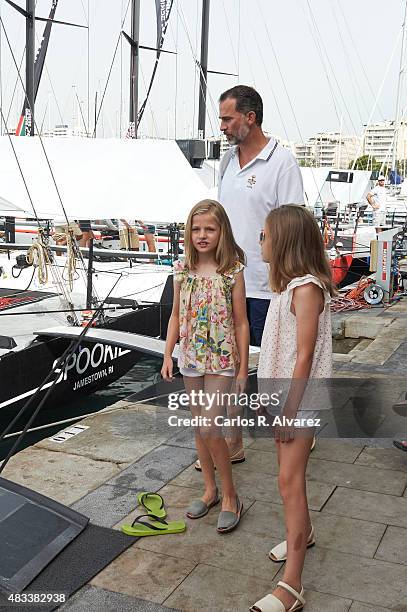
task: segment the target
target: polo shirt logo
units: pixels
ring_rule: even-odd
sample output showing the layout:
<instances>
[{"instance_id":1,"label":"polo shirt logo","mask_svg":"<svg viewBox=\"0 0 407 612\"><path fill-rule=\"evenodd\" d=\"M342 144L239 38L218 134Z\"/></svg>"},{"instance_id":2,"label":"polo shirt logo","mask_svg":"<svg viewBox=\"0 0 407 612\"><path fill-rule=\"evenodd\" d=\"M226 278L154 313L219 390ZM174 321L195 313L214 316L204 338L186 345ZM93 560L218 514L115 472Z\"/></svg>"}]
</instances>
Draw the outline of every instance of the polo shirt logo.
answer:
<instances>
[{"instance_id":1,"label":"polo shirt logo","mask_svg":"<svg viewBox=\"0 0 407 612\"><path fill-rule=\"evenodd\" d=\"M247 180L247 184L246 186L251 189L252 189L256 182L256 175L251 175Z\"/></svg>"}]
</instances>

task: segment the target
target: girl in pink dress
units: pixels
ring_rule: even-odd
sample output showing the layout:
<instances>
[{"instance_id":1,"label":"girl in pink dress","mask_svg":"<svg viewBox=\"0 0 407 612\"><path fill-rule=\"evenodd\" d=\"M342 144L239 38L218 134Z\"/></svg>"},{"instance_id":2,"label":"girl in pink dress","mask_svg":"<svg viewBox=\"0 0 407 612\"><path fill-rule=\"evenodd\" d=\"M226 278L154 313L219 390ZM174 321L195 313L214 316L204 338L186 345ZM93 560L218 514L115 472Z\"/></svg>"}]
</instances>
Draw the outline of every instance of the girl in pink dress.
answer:
<instances>
[{"instance_id":1,"label":"girl in pink dress","mask_svg":"<svg viewBox=\"0 0 407 612\"><path fill-rule=\"evenodd\" d=\"M242 506L234 488L228 447L222 432L221 422L225 411L225 405L221 398L222 394L243 392L246 384L248 363L249 328L246 313L245 290L243 272L244 254L234 239L229 220L222 206L216 201L204 200L193 207L187 220L184 239L185 251L185 262L176 261L174 265L174 296L172 312L168 327L164 359L161 373L164 379L170 381L173 373L172 353L179 338L179 353L178 366L183 377L186 391L193 398L192 392L203 392L204 402L197 406L190 400L190 408L193 416L206 417L206 421L195 429L195 438L205 486L205 490L201 499L193 501L187 511L187 516L193 520L206 515L211 507L220 501L215 479L215 465L222 484L222 510L219 516L217 531L221 533L232 531L239 523Z\"/></svg>"},{"instance_id":2,"label":"girl in pink dress","mask_svg":"<svg viewBox=\"0 0 407 612\"><path fill-rule=\"evenodd\" d=\"M301 610L305 603L301 580L306 550L315 543L307 502L305 473L315 429L312 425L320 409L329 407L321 390L325 381L332 376L332 339L330 309L331 296L335 293L330 269L320 231L313 215L304 206L286 205L272 211L268 216L261 237L262 258L270 264L270 285L273 292L263 334L258 370L259 384L276 384L283 388L286 381L288 390L274 431L279 467L279 489L283 501L286 530L286 540L272 549L268 555L273 562L286 562L282 579L273 593L265 596L250 609L254 612L280 612Z\"/></svg>"}]
</instances>

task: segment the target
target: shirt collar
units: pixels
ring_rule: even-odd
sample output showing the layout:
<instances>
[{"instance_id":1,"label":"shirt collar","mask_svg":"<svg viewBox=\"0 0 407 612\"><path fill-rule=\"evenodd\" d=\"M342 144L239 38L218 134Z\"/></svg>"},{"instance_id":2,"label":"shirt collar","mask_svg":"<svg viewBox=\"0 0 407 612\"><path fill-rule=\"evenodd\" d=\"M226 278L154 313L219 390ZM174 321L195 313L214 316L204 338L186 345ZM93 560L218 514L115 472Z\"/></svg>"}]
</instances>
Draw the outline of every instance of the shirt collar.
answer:
<instances>
[{"instance_id":1,"label":"shirt collar","mask_svg":"<svg viewBox=\"0 0 407 612\"><path fill-rule=\"evenodd\" d=\"M274 149L277 143L277 141L272 137L270 137L268 142L265 146L259 153L252 161L252 162L256 160L257 159L261 159L267 161L270 157L270 156ZM232 156L236 157L238 150L238 145L235 145L232 150Z\"/></svg>"},{"instance_id":2,"label":"shirt collar","mask_svg":"<svg viewBox=\"0 0 407 612\"><path fill-rule=\"evenodd\" d=\"M270 137L269 141L266 145L260 152L257 156L257 159L268 160L277 142L273 137Z\"/></svg>"}]
</instances>

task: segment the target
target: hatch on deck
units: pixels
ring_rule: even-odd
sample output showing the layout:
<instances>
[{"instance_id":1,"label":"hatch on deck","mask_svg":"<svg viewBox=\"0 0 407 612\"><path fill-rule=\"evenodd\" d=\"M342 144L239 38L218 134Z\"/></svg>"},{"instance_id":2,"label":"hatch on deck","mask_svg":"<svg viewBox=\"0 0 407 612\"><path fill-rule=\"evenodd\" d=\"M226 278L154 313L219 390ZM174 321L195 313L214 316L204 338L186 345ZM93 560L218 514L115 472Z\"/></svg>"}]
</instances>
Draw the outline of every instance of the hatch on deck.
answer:
<instances>
[{"instance_id":1,"label":"hatch on deck","mask_svg":"<svg viewBox=\"0 0 407 612\"><path fill-rule=\"evenodd\" d=\"M87 517L65 506L38 493L0 477L0 538L1 546L0 567L0 590L9 593L21 592L64 548L84 530L89 521Z\"/></svg>"}]
</instances>

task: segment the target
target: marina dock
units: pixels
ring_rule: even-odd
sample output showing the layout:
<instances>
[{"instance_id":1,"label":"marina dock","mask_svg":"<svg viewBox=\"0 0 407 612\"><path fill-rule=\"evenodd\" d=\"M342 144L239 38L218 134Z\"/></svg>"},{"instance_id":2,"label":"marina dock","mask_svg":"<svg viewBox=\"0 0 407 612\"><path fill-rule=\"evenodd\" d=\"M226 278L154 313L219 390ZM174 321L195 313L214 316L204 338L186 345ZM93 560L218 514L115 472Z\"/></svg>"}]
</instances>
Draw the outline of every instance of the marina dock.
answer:
<instances>
[{"instance_id":1,"label":"marina dock","mask_svg":"<svg viewBox=\"0 0 407 612\"><path fill-rule=\"evenodd\" d=\"M222 536L216 532L217 508L198 521L187 520L187 530L181 534L133 539L127 535L129 546L102 570L79 588L72 587L68 601L59 608L75 612L94 610L136 610L152 612L171 609L191 612L200 610L247 611L254 601L271 590L282 575L282 566L269 562L268 550L284 538L284 523L277 482L277 465L273 442L265 438L254 439L247 436L245 440L247 462L233 467L237 488L244 505L244 514L239 528L231 534ZM407 455L392 446L392 437L407 430L407 419L389 406L383 406L386 436L380 438L348 440L318 437L308 468L308 494L317 545L308 551L303 575L308 612L381 612L388 609L407 610ZM93 525L116 531L143 511L137 506L137 493L141 491L160 491L170 520L181 519L191 499L199 497L202 477L192 466L196 458L192 430L172 431L168 424L168 409L163 402L136 403L128 398L80 422L86 429L62 442L46 439L15 455L5 469L3 476L70 506L89 517ZM333 315L335 346L349 347L335 354L335 376L343 378L389 378L407 387L407 303L404 299L389 308ZM76 571L81 571L81 558L76 558Z\"/></svg>"}]
</instances>

